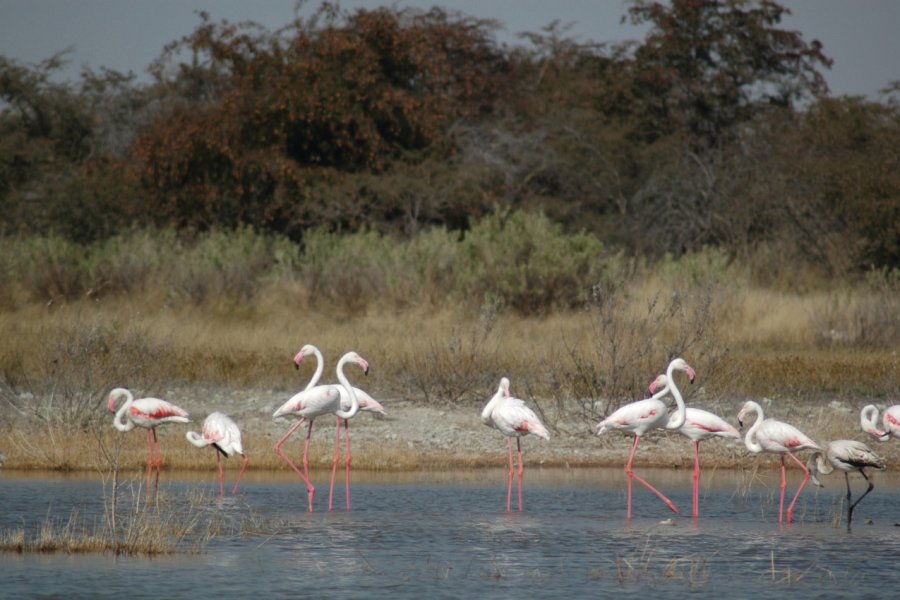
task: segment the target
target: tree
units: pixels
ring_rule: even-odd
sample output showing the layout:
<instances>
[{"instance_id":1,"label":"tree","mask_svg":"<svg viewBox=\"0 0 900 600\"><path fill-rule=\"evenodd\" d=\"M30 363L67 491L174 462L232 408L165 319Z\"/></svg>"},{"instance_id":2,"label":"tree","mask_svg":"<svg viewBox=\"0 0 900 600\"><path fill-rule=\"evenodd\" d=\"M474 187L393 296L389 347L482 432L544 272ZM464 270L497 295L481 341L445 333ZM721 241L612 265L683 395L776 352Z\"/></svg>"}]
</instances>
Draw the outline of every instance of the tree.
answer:
<instances>
[{"instance_id":1,"label":"tree","mask_svg":"<svg viewBox=\"0 0 900 600\"><path fill-rule=\"evenodd\" d=\"M160 219L191 227L246 224L298 234L306 227L326 222L345 227L357 225L327 211L312 189L349 173L383 173L396 160L416 160L446 140L446 128L458 117L476 113L491 102L490 79L503 71L503 61L490 36L494 22L453 16L441 10L382 9L347 12L325 3L309 20L298 20L273 34L254 24L211 23L206 15L193 34L170 46L155 66L160 83L182 91L185 102L155 120L133 147L141 181L159 199L153 208ZM170 65L185 53L193 57L191 64Z\"/></svg>"},{"instance_id":2,"label":"tree","mask_svg":"<svg viewBox=\"0 0 900 600\"><path fill-rule=\"evenodd\" d=\"M827 94L827 84L817 67L830 67L832 61L824 55L820 41L806 43L799 32L785 30L777 27L788 10L772 0L672 0L666 3L643 0L635 0L628 11L633 24L651 23L653 27L635 53L635 86L642 116L641 137L651 140L682 130L697 144L713 148L738 124L749 120L771 106L791 108L799 101Z\"/></svg>"}]
</instances>

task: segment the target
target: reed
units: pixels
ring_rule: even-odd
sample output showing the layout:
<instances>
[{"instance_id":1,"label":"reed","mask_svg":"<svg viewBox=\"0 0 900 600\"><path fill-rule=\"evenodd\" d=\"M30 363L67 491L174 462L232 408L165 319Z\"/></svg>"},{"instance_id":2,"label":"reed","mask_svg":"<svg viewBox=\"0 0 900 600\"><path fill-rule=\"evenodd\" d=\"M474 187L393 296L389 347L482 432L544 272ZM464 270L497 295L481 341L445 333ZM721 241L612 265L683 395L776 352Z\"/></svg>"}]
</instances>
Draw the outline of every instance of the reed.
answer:
<instances>
[{"instance_id":1,"label":"reed","mask_svg":"<svg viewBox=\"0 0 900 600\"><path fill-rule=\"evenodd\" d=\"M49 516L39 523L30 527L20 526L0 533L0 551L18 553L64 553L68 554L105 553L120 555L143 555L148 556L188 552L200 553L211 540L222 533L221 517L198 508L211 502L208 498L193 496L184 498L160 494L149 501L146 492L138 487L128 498L124 506L120 503L108 502L102 515L90 519L75 508L66 519Z\"/></svg>"}]
</instances>

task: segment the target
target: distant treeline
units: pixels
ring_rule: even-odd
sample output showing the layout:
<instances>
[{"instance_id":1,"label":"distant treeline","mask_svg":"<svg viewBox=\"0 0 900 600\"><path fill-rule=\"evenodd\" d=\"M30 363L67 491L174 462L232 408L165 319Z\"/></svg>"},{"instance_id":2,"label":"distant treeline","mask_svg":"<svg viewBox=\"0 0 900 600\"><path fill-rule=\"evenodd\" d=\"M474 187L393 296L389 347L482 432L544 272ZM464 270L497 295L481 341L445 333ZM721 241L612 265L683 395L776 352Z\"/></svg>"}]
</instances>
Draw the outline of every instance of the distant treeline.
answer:
<instances>
[{"instance_id":1,"label":"distant treeline","mask_svg":"<svg viewBox=\"0 0 900 600\"><path fill-rule=\"evenodd\" d=\"M249 228L303 242L306 231L371 232L406 240L435 227L460 234L487 216L538 210L569 232L596 235L605 247L651 257L715 247L729 256L747 255L763 244L781 260L814 267L833 277L900 264L900 84L894 83L879 101L857 97L830 98L822 71L831 64L821 44L779 27L786 8L770 1L729 0L653 2L641 0L629 4L626 17L650 28L644 40L620 44L582 43L556 24L523 36L521 45L505 46L496 41L499 24L436 8L426 11L393 7L348 11L328 3L274 32L252 23L217 22L204 13L191 34L166 46L151 67L152 84L110 70L86 71L77 83L54 80L65 53L32 67L0 56L0 235L50 234L77 244L92 244L138 228L160 228L189 236L197 232Z\"/></svg>"}]
</instances>

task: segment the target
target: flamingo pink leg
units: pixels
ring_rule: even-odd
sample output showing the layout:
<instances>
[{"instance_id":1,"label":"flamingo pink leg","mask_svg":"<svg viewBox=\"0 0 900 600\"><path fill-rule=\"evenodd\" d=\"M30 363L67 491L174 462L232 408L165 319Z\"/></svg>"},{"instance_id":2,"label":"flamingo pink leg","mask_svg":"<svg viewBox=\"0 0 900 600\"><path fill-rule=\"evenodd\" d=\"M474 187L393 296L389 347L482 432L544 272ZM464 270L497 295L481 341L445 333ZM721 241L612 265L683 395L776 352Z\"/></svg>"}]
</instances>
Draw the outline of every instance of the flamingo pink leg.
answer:
<instances>
[{"instance_id":1,"label":"flamingo pink leg","mask_svg":"<svg viewBox=\"0 0 900 600\"><path fill-rule=\"evenodd\" d=\"M224 468L222 462L222 458L221 454L217 449L216 453L217 459L217 464L220 483L220 496L224 496Z\"/></svg>"},{"instance_id":2,"label":"flamingo pink leg","mask_svg":"<svg viewBox=\"0 0 900 600\"><path fill-rule=\"evenodd\" d=\"M781 458L781 473L780 496L779 521L779 525L781 525L783 521L784 502L784 498L786 489L786 471L784 459L784 455L782 453Z\"/></svg>"},{"instance_id":3,"label":"flamingo pink leg","mask_svg":"<svg viewBox=\"0 0 900 600\"><path fill-rule=\"evenodd\" d=\"M521 513L523 509L523 482L524 466L523 462L520 442L521 438L517 437L518 470L518 509Z\"/></svg>"},{"instance_id":4,"label":"flamingo pink leg","mask_svg":"<svg viewBox=\"0 0 900 600\"><path fill-rule=\"evenodd\" d=\"M632 466L637 447L639 442L640 436L635 435L632 449L625 467L625 471L628 478L627 495L627 519L632 519L632 478L636 479L656 495L674 512L678 512L676 505L658 490L642 478L633 472Z\"/></svg>"},{"instance_id":5,"label":"flamingo pink leg","mask_svg":"<svg viewBox=\"0 0 900 600\"><path fill-rule=\"evenodd\" d=\"M804 472L804 477L794 496L792 501L787 510L787 517L788 523L792 523L793 517L794 506L802 491L810 478L810 473L806 466L792 453L788 452L787 454L799 465Z\"/></svg>"},{"instance_id":6,"label":"flamingo pink leg","mask_svg":"<svg viewBox=\"0 0 900 600\"><path fill-rule=\"evenodd\" d=\"M329 496L328 510L333 511L333 499L337 465L339 460L340 446L340 430L341 420L338 416L336 420L336 427L335 444L332 465Z\"/></svg>"},{"instance_id":7,"label":"flamingo pink leg","mask_svg":"<svg viewBox=\"0 0 900 600\"><path fill-rule=\"evenodd\" d=\"M700 440L696 440L693 442L694 448L694 463L693 486L692 500L693 504L692 517L699 517L699 491L701 475L701 471L699 453Z\"/></svg>"},{"instance_id":8,"label":"flamingo pink leg","mask_svg":"<svg viewBox=\"0 0 900 600\"><path fill-rule=\"evenodd\" d=\"M249 457L246 455L242 455L243 460L243 464L238 476L235 484L232 491L232 495L236 495L242 478L247 467L249 462Z\"/></svg>"},{"instance_id":9,"label":"flamingo pink leg","mask_svg":"<svg viewBox=\"0 0 900 600\"><path fill-rule=\"evenodd\" d=\"M303 423L306 419L302 419L297 423L274 445L274 451L302 478L306 485L308 496L308 511L313 513L313 507L315 491L315 487L311 483L308 477L281 451L281 446ZM306 443L307 449L309 442L309 434L308 432ZM306 452L304 452L304 463L306 463ZM310 422L310 432L312 422Z\"/></svg>"},{"instance_id":10,"label":"flamingo pink leg","mask_svg":"<svg viewBox=\"0 0 900 600\"><path fill-rule=\"evenodd\" d=\"M346 506L348 511L351 511L350 482L351 460L351 452L349 430L349 421L344 419L346 450Z\"/></svg>"},{"instance_id":11,"label":"flamingo pink leg","mask_svg":"<svg viewBox=\"0 0 900 600\"><path fill-rule=\"evenodd\" d=\"M507 512L511 512L511 500L512 488L514 473L514 466L511 445L511 438L507 437L508 453L508 483L507 506Z\"/></svg>"}]
</instances>

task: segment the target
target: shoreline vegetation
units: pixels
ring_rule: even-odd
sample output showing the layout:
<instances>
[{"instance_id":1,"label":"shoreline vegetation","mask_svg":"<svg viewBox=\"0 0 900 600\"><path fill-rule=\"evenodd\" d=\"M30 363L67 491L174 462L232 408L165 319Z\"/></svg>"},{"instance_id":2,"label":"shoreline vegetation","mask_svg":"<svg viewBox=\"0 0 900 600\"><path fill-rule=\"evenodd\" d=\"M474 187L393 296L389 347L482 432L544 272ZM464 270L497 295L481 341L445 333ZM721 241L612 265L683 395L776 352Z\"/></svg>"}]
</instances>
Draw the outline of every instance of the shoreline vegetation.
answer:
<instances>
[{"instance_id":1,"label":"shoreline vegetation","mask_svg":"<svg viewBox=\"0 0 900 600\"><path fill-rule=\"evenodd\" d=\"M516 214L507 228L491 218L474 225L471 239L435 234L430 252L415 252L423 240L404 242L373 234L322 234L301 248L281 237L247 231L203 233L190 241L142 230L103 244L71 245L52 237L0 238L6 285L0 300L0 451L5 469L96 470L109 463L100 447L117 445L119 469L140 469L147 457L141 434L117 436L104 403L111 388L128 385L138 396L159 396L187 409L196 425L212 410L227 412L241 425L252 468L282 468L270 447L291 423L272 421L273 410L307 383L313 366L295 370L290 360L302 344L315 343L326 353L326 377L333 378L334 358L352 348L373 365L368 377L353 380L385 405L388 417L359 416L350 427L362 450L353 457L357 468L385 470L502 465L495 433L478 423L477 415L503 375L511 378L513 394L527 400L552 431L549 443L527 442L528 459L559 466L616 466L621 459L622 439L593 434L593 425L622 404L645 396L648 384L673 356L685 356L698 371L697 383L685 389L686 403L713 411L732 421L743 399L770 399L768 415L791 421L818 441L859 436L859 411L864 404L891 405L899 400L900 279L894 271L873 271L850 282L782 268L780 279L760 281L760 270L772 277L777 263L764 247L757 256L738 261L713 248L648 263L591 248L583 255L559 248L587 247L579 236L568 235L541 215ZM207 469L212 459L183 440L185 426L159 429L168 468ZM644 465L685 465L690 458L688 445L670 434L654 448L641 446ZM512 308L520 298L556 293L561 303L534 314ZM326 456L333 422L319 420L312 440ZM723 467L740 465L740 451L727 449L704 458Z\"/></svg>"}]
</instances>

